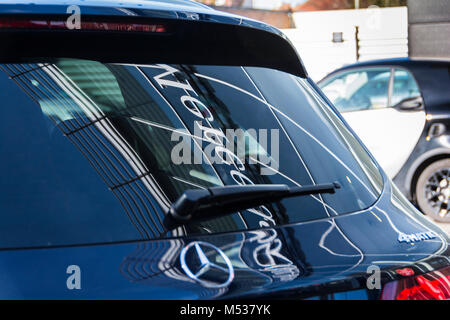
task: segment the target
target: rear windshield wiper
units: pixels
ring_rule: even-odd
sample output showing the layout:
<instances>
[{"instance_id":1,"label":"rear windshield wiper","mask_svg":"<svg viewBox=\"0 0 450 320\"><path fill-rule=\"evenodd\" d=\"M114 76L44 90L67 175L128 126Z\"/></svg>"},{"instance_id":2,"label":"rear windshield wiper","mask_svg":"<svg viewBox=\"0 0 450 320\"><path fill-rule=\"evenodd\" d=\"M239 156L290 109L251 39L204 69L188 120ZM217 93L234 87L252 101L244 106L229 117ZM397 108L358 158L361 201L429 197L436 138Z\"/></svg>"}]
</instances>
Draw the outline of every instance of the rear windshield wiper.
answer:
<instances>
[{"instance_id":1,"label":"rear windshield wiper","mask_svg":"<svg viewBox=\"0 0 450 320\"><path fill-rule=\"evenodd\" d=\"M164 220L165 227L169 230L185 224L219 217L234 213L243 210L260 206L265 204L279 201L285 198L316 194L329 193L334 193L341 186L336 182L332 183L307 186L291 187L284 185L277 184L257 185L246 185L215 187L207 189L191 189L184 192L172 205Z\"/></svg>"}]
</instances>

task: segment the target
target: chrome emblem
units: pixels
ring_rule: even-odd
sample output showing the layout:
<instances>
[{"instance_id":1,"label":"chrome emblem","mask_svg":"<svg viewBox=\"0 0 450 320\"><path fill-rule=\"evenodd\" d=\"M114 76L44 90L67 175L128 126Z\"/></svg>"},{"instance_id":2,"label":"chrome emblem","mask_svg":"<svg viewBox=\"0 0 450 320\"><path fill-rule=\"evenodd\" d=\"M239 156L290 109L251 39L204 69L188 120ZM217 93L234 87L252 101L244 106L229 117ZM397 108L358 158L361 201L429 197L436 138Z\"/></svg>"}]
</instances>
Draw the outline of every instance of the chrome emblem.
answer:
<instances>
[{"instance_id":1,"label":"chrome emblem","mask_svg":"<svg viewBox=\"0 0 450 320\"><path fill-rule=\"evenodd\" d=\"M189 244L183 248L180 254L180 258L181 266L184 271L189 277L205 287L212 288L223 288L229 285L233 281L234 275L234 270L230 260L221 249L207 242L197 241ZM216 253L216 256L220 256L223 261L223 266L211 261L207 254L211 257L211 253ZM189 262L185 262L187 258Z\"/></svg>"},{"instance_id":2,"label":"chrome emblem","mask_svg":"<svg viewBox=\"0 0 450 320\"><path fill-rule=\"evenodd\" d=\"M429 232L426 232L410 234L399 233L398 237L398 241L401 242L412 243L427 240L433 239L437 237L436 233L432 231L427 231Z\"/></svg>"}]
</instances>

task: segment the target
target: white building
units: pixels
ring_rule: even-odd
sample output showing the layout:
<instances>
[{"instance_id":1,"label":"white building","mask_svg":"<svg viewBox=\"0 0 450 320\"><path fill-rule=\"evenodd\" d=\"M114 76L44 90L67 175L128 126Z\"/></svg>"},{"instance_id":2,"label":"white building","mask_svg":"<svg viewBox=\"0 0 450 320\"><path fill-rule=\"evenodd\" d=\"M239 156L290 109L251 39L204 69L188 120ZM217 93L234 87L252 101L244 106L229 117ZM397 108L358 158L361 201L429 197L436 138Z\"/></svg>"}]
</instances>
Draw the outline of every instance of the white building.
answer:
<instances>
[{"instance_id":1,"label":"white building","mask_svg":"<svg viewBox=\"0 0 450 320\"><path fill-rule=\"evenodd\" d=\"M257 9L261 9L272 10L280 7L283 3L283 1L281 0L251 0L252 3L251 4L253 8Z\"/></svg>"},{"instance_id":2,"label":"white building","mask_svg":"<svg viewBox=\"0 0 450 320\"><path fill-rule=\"evenodd\" d=\"M317 81L333 70L344 65L364 60L400 57L408 57L408 20L406 7L380 8L375 8L352 10L341 10L298 12L293 13L293 17L296 28L283 30L299 52L310 76ZM358 43L359 49L357 54L356 27L358 27ZM336 42L332 42L334 37ZM339 41L341 36L343 41Z\"/></svg>"}]
</instances>

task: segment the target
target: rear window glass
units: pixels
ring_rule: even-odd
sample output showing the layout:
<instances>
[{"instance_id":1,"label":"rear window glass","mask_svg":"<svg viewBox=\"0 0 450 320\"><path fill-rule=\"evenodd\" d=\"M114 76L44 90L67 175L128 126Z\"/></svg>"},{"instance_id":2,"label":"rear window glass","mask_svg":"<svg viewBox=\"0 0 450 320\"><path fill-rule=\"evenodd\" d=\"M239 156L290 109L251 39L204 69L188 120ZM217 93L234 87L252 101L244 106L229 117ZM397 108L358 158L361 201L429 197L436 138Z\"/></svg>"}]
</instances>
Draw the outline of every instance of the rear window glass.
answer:
<instances>
[{"instance_id":1,"label":"rear window glass","mask_svg":"<svg viewBox=\"0 0 450 320\"><path fill-rule=\"evenodd\" d=\"M307 221L362 210L372 205L379 196L382 185L381 175L369 156L336 115L313 89L308 80L270 69L250 67L103 64L95 61L71 59L58 59L29 64L3 64L0 76L2 107L0 134L3 174L0 184L0 209L2 220L0 227L0 248L84 244L146 239L243 230ZM267 184L308 185L338 181L342 186L335 195L316 195L294 198L199 223L191 223L174 230L165 230L162 221L170 205L187 189L240 184Z\"/></svg>"}]
</instances>

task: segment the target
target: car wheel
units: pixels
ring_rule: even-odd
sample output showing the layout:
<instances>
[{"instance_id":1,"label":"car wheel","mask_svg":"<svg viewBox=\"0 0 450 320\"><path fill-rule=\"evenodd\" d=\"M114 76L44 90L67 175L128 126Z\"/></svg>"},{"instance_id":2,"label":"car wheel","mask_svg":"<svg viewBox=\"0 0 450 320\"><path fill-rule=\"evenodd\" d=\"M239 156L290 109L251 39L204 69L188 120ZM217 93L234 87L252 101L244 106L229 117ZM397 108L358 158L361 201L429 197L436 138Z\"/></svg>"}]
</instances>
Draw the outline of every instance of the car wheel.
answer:
<instances>
[{"instance_id":1,"label":"car wheel","mask_svg":"<svg viewBox=\"0 0 450 320\"><path fill-rule=\"evenodd\" d=\"M423 170L418 179L416 187L416 193L417 203L423 213L433 218L434 220L442 222L450 222L450 159L444 159L432 163Z\"/></svg>"}]
</instances>

